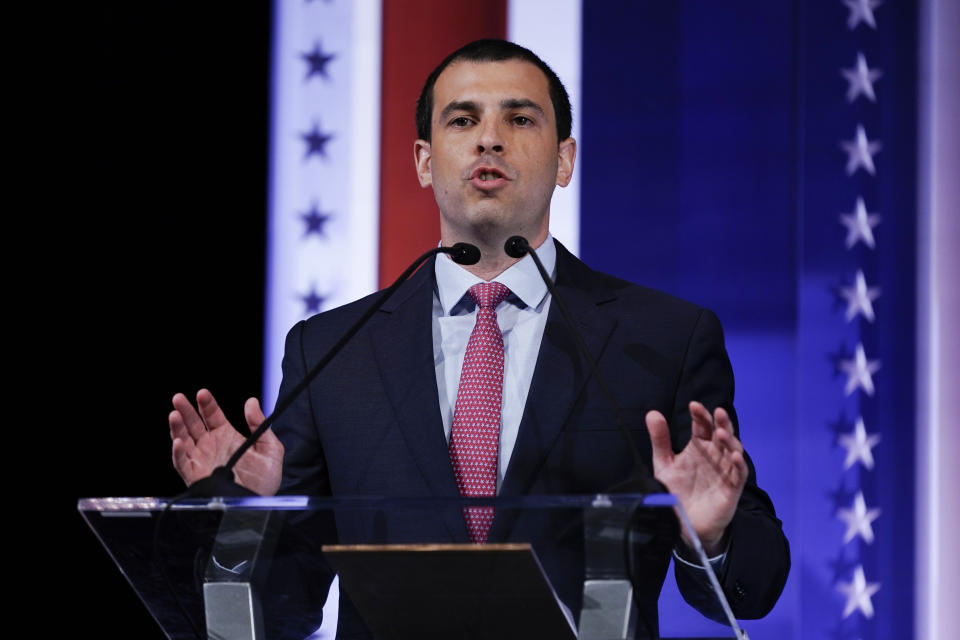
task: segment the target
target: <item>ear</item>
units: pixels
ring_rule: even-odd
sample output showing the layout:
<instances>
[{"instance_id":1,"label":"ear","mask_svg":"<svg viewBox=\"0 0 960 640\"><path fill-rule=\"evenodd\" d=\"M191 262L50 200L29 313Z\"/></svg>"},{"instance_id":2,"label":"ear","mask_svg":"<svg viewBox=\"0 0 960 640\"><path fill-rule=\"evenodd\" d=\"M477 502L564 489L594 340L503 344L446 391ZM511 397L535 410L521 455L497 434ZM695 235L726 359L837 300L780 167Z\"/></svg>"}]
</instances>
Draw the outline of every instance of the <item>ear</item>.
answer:
<instances>
[{"instance_id":1,"label":"ear","mask_svg":"<svg viewBox=\"0 0 960 640\"><path fill-rule=\"evenodd\" d=\"M556 184L561 187L566 187L569 183L572 177L574 167L576 152L576 141L571 137L560 142L558 149L558 164Z\"/></svg>"},{"instance_id":2,"label":"ear","mask_svg":"<svg viewBox=\"0 0 960 640\"><path fill-rule=\"evenodd\" d=\"M432 176L430 160L432 155L430 143L421 139L417 139L414 144L414 148L415 164L420 185L425 188L432 185Z\"/></svg>"}]
</instances>

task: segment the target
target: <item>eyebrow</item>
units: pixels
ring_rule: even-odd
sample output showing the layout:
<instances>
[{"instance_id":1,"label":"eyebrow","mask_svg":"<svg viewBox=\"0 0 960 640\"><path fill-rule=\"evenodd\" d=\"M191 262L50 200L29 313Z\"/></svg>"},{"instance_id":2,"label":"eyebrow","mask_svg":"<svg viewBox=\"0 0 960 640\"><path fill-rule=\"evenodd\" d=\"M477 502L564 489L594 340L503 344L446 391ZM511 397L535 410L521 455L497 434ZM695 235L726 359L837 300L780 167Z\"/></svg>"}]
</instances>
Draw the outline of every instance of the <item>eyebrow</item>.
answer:
<instances>
[{"instance_id":1,"label":"eyebrow","mask_svg":"<svg viewBox=\"0 0 960 640\"><path fill-rule=\"evenodd\" d=\"M542 116L546 115L544 110L541 106L529 99L507 99L500 102L501 109L507 110L524 109L530 109L535 111Z\"/></svg>"},{"instance_id":2,"label":"eyebrow","mask_svg":"<svg viewBox=\"0 0 960 640\"><path fill-rule=\"evenodd\" d=\"M472 101L453 101L448 104L441 112L439 116L440 120L444 120L454 112L458 111L475 112L479 111L479 108L476 102Z\"/></svg>"},{"instance_id":3,"label":"eyebrow","mask_svg":"<svg viewBox=\"0 0 960 640\"><path fill-rule=\"evenodd\" d=\"M532 100L523 98L509 98L501 101L499 106L503 110L526 109L534 110L542 116L546 116L543 108ZM454 112L461 111L476 113L481 110L479 106L475 101L465 100L467 101L452 101L442 110L439 116L439 120L444 120Z\"/></svg>"}]
</instances>

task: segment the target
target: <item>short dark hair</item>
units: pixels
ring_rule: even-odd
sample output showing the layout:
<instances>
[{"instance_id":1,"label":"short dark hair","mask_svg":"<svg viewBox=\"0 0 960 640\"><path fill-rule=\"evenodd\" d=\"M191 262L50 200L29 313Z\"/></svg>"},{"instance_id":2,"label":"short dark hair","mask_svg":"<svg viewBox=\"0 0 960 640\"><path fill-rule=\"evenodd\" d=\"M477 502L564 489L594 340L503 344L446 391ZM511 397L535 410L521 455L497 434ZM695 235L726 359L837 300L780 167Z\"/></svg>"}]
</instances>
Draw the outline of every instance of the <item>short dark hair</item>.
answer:
<instances>
[{"instance_id":1,"label":"short dark hair","mask_svg":"<svg viewBox=\"0 0 960 640\"><path fill-rule=\"evenodd\" d=\"M447 56L428 76L417 102L416 113L417 134L419 139L430 141L433 103L433 91L437 78L451 64L458 61L481 62L497 62L517 59L528 62L538 67L545 75L548 81L549 93L555 116L558 139L558 143L570 137L572 124L572 113L568 93L557 75L546 63L530 50L511 42L500 39L482 39L467 44Z\"/></svg>"}]
</instances>

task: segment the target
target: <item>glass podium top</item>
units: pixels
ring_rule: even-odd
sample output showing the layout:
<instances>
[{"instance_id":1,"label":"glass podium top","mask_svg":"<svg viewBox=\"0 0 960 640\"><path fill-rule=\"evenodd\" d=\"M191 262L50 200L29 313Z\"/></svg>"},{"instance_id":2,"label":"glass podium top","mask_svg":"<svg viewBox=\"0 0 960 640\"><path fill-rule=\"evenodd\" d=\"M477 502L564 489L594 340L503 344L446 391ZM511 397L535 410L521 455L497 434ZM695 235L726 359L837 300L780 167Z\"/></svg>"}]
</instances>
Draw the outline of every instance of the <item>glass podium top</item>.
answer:
<instances>
[{"instance_id":1,"label":"glass podium top","mask_svg":"<svg viewBox=\"0 0 960 640\"><path fill-rule=\"evenodd\" d=\"M656 598L681 531L701 563L704 598L713 600L712 608L732 624L730 637L746 638L737 626L713 570L677 498L668 494L596 494L592 495L532 495L467 499L456 497L318 497L298 496L187 498L129 497L81 499L78 510L169 638L232 637L248 639L305 637L317 628L330 582L339 574L340 594L350 600L376 638L429 637L529 637L551 628L550 637L594 639L655 637L656 633ZM487 544L472 544L464 522L464 509L492 508L495 513ZM424 620L435 626L423 631Z\"/></svg>"}]
</instances>

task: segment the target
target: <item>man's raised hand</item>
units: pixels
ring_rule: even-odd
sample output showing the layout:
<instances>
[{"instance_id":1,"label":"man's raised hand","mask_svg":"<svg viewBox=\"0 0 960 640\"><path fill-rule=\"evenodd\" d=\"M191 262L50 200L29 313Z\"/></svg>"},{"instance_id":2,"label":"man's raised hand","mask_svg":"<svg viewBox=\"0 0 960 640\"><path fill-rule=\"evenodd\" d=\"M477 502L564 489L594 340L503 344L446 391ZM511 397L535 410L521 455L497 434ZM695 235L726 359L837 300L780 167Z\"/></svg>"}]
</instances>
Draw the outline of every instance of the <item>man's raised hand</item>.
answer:
<instances>
[{"instance_id":1,"label":"man's raised hand","mask_svg":"<svg viewBox=\"0 0 960 640\"><path fill-rule=\"evenodd\" d=\"M650 411L646 416L646 423L651 439L654 474L681 502L708 555L716 555L723 551L724 532L732 519L748 475L742 444L733 434L732 422L724 408L717 408L712 415L700 402L691 402L689 406L692 422L690 441L680 453L673 453L667 421L658 411ZM690 541L684 536L685 542L690 546Z\"/></svg>"},{"instance_id":2,"label":"man's raised hand","mask_svg":"<svg viewBox=\"0 0 960 640\"><path fill-rule=\"evenodd\" d=\"M174 467L188 486L209 475L216 467L223 466L244 441L243 436L234 429L210 392L204 388L197 393L197 408L180 392L173 397L174 410L168 416L172 442L172 456ZM233 470L237 483L260 495L274 495L280 487L284 448L269 428L254 445L239 460ZM251 432L265 419L257 399L251 398L245 402L244 415Z\"/></svg>"}]
</instances>

